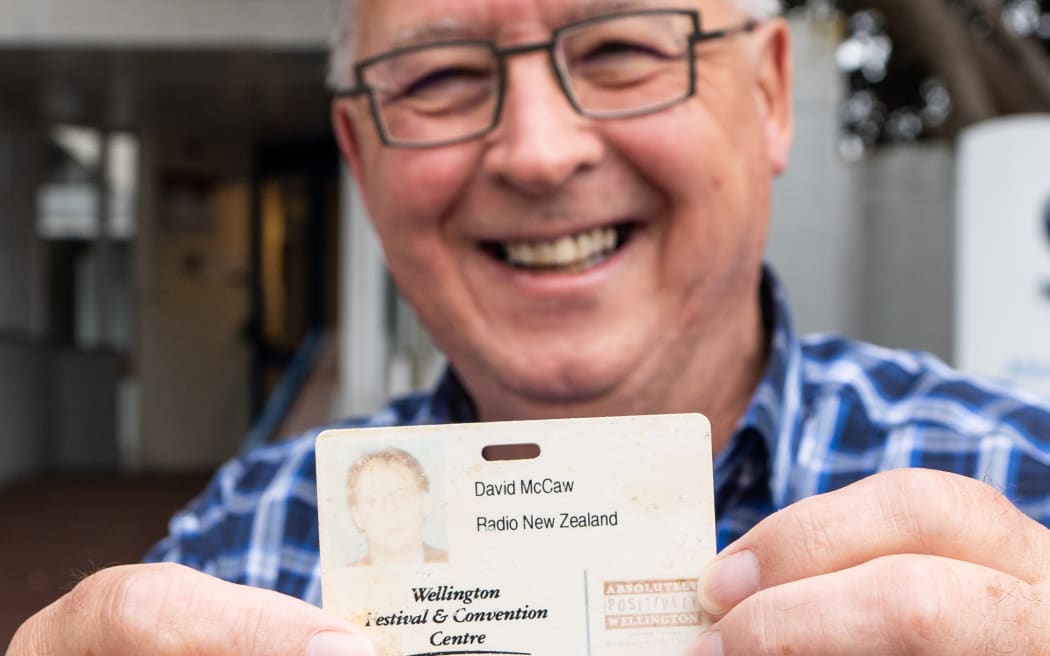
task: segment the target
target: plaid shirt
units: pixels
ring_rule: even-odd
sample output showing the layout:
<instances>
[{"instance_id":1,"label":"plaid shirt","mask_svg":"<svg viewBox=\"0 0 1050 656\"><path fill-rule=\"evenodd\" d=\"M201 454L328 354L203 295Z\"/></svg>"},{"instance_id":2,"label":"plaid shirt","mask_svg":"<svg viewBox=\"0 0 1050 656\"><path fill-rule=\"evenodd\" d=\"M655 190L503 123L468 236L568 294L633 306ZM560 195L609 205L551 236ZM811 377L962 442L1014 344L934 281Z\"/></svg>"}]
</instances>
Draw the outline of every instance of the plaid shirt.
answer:
<instances>
[{"instance_id":1,"label":"plaid shirt","mask_svg":"<svg viewBox=\"0 0 1050 656\"><path fill-rule=\"evenodd\" d=\"M1007 494L1024 512L1050 527L1050 401L1035 394L960 374L927 354L888 350L834 336L814 336L799 340L793 332L786 297L772 273L767 271L761 290L764 314L773 339L767 369L732 440L717 457L714 470L719 547L724 547L769 514L800 499L839 488L880 471L905 467L923 467L955 472L988 482ZM171 520L170 535L148 554L147 561L176 561L229 581L272 589L320 604L320 588L314 447L317 430L299 438L263 448L224 466L201 496ZM341 422L327 428L457 423L475 421L474 404L451 371L433 392L401 398L370 418Z\"/></svg>"}]
</instances>

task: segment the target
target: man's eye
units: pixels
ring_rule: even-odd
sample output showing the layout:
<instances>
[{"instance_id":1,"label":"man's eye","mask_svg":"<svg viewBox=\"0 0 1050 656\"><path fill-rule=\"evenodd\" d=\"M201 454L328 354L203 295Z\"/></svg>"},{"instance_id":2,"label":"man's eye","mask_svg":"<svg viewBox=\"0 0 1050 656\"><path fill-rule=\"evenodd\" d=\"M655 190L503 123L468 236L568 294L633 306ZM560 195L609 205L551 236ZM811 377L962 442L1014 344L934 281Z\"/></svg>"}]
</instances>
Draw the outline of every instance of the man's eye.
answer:
<instances>
[{"instance_id":1,"label":"man's eye","mask_svg":"<svg viewBox=\"0 0 1050 656\"><path fill-rule=\"evenodd\" d=\"M436 95L456 92L464 88L475 87L487 83L492 75L487 71L464 68L445 68L428 73L413 80L402 87L395 99L404 98L426 98Z\"/></svg>"},{"instance_id":2,"label":"man's eye","mask_svg":"<svg viewBox=\"0 0 1050 656\"><path fill-rule=\"evenodd\" d=\"M668 58L669 54L663 52L659 49L648 44L628 41L609 41L598 44L584 52L578 59L580 63L591 63L622 58L641 58L664 59Z\"/></svg>"}]
</instances>

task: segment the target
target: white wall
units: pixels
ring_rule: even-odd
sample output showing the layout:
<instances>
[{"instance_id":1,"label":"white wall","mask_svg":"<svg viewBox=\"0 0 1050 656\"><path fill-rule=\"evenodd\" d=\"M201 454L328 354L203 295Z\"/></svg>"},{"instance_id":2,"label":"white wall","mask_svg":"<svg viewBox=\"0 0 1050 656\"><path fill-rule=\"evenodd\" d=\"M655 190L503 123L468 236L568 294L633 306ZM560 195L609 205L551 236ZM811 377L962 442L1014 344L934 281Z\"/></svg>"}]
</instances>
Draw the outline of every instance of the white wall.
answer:
<instances>
[{"instance_id":1,"label":"white wall","mask_svg":"<svg viewBox=\"0 0 1050 656\"><path fill-rule=\"evenodd\" d=\"M853 170L852 193L864 230L864 286L860 295L863 315L863 331L857 336L885 346L929 351L948 361L953 355L954 269L954 150L945 142L889 148L862 163Z\"/></svg>"},{"instance_id":2,"label":"white wall","mask_svg":"<svg viewBox=\"0 0 1050 656\"><path fill-rule=\"evenodd\" d=\"M863 224L851 194L853 170L840 159L837 149L837 117L841 83L833 56L839 37L837 23L796 18L793 22L794 52L796 58L795 101L796 137L788 170L775 184L769 242L767 256L790 290L797 327L802 331L831 331L854 335L863 334L863 305L856 298L863 281Z\"/></svg>"},{"instance_id":3,"label":"white wall","mask_svg":"<svg viewBox=\"0 0 1050 656\"><path fill-rule=\"evenodd\" d=\"M834 332L892 347L928 350L947 360L952 355L953 278L953 183L954 151L944 143L889 146L854 164L845 163L837 152L838 104L844 84L833 64L837 38L835 25L803 17L793 19L796 61L796 141L788 171L776 184L768 257L787 285L799 332Z\"/></svg>"},{"instance_id":4,"label":"white wall","mask_svg":"<svg viewBox=\"0 0 1050 656\"><path fill-rule=\"evenodd\" d=\"M316 47L326 43L328 32L328 0L0 0L0 45L50 44L105 45L143 45L152 47L217 45L224 47L251 45L274 47Z\"/></svg>"}]
</instances>

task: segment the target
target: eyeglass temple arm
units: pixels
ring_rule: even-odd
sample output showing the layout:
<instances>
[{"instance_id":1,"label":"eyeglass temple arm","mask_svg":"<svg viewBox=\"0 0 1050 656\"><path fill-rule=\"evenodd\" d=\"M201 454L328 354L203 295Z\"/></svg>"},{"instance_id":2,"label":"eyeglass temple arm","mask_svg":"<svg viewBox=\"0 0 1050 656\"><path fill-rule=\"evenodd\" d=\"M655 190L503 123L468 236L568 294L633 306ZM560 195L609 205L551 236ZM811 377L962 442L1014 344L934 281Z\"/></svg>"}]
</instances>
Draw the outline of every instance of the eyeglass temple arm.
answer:
<instances>
[{"instance_id":1,"label":"eyeglass temple arm","mask_svg":"<svg viewBox=\"0 0 1050 656\"><path fill-rule=\"evenodd\" d=\"M337 98L354 97L368 94L368 88L361 85L357 85L353 87L344 89L338 89L333 92L333 96Z\"/></svg>"},{"instance_id":2,"label":"eyeglass temple arm","mask_svg":"<svg viewBox=\"0 0 1050 656\"><path fill-rule=\"evenodd\" d=\"M760 21L752 19L740 25L728 28L706 32L697 33L692 39L692 43L697 43L727 37L734 34L751 32L760 25Z\"/></svg>"}]
</instances>

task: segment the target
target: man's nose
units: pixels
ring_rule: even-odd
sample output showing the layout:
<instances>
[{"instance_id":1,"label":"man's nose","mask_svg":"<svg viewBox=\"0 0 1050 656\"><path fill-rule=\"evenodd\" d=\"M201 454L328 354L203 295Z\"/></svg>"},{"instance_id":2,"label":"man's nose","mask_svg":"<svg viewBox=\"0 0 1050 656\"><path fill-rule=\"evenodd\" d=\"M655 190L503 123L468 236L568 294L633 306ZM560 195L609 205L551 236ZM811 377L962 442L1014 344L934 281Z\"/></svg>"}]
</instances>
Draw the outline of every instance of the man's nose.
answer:
<instances>
[{"instance_id":1,"label":"man's nose","mask_svg":"<svg viewBox=\"0 0 1050 656\"><path fill-rule=\"evenodd\" d=\"M483 166L486 172L504 184L530 196L541 196L552 192L578 174L596 166L604 155L605 144L590 120L578 114L570 104L542 53L535 52L508 60L505 96L499 126L487 137L488 145Z\"/></svg>"}]
</instances>

